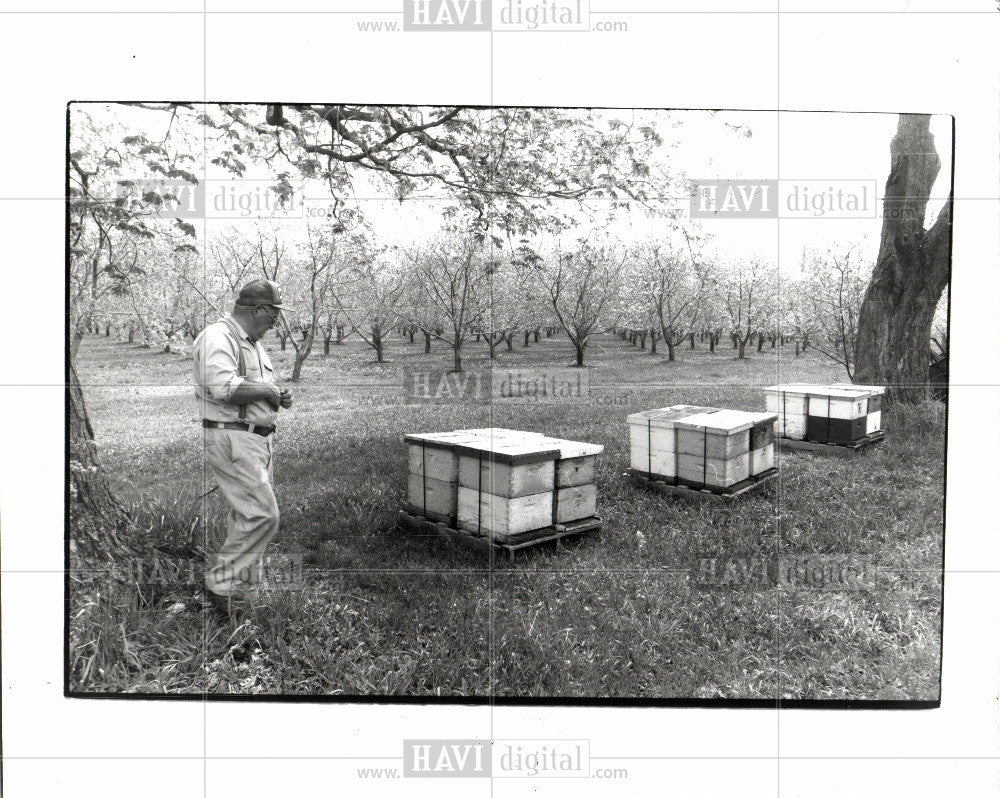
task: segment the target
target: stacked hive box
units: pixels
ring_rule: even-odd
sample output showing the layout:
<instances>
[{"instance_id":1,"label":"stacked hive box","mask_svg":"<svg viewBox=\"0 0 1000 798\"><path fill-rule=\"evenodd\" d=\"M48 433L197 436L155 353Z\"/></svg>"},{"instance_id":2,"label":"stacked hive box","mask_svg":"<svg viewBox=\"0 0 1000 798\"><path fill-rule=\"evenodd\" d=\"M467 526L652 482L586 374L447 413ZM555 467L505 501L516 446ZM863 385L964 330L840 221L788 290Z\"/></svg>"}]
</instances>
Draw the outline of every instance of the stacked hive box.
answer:
<instances>
[{"instance_id":1,"label":"stacked hive box","mask_svg":"<svg viewBox=\"0 0 1000 798\"><path fill-rule=\"evenodd\" d=\"M487 535L496 540L505 541L527 532L594 516L596 512L596 485L594 481L596 455L604 450L601 446L538 436L515 438L503 435L455 446L459 464L458 508L457 519L459 528Z\"/></svg>"},{"instance_id":2,"label":"stacked hive box","mask_svg":"<svg viewBox=\"0 0 1000 798\"><path fill-rule=\"evenodd\" d=\"M778 414L776 430L784 438L841 445L848 445L880 430L881 412L881 398L885 389L877 386L861 386L842 383L831 385L794 384L772 386L765 388L767 410Z\"/></svg>"},{"instance_id":3,"label":"stacked hive box","mask_svg":"<svg viewBox=\"0 0 1000 798\"><path fill-rule=\"evenodd\" d=\"M633 471L652 477L668 478L676 483L699 488L725 489L771 470L774 466L773 425L777 417L772 413L754 413L687 406L673 406L629 416Z\"/></svg>"},{"instance_id":4,"label":"stacked hive box","mask_svg":"<svg viewBox=\"0 0 1000 798\"><path fill-rule=\"evenodd\" d=\"M682 419L701 413L717 412L717 408L681 405L667 407L630 414L627 418L630 429L631 465L634 470L652 475L673 478L677 476L677 437L676 422Z\"/></svg>"},{"instance_id":5,"label":"stacked hive box","mask_svg":"<svg viewBox=\"0 0 1000 798\"><path fill-rule=\"evenodd\" d=\"M848 388L865 393L867 398L866 417L866 436L881 431L881 414L882 398L885 392L885 388L881 386L872 386L843 383L838 383L830 386L836 388Z\"/></svg>"},{"instance_id":6,"label":"stacked hive box","mask_svg":"<svg viewBox=\"0 0 1000 798\"><path fill-rule=\"evenodd\" d=\"M559 453L555 471L554 522L563 524L596 515L597 494L596 481L596 458L604 450L601 445L550 438L545 438L539 441L539 445L551 445L558 449Z\"/></svg>"},{"instance_id":7,"label":"stacked hive box","mask_svg":"<svg viewBox=\"0 0 1000 798\"><path fill-rule=\"evenodd\" d=\"M430 519L454 524L457 510L458 462L454 452L454 446L459 443L476 441L478 437L473 431L417 434L406 435L404 439L407 445L408 463L408 474L407 509Z\"/></svg>"},{"instance_id":8,"label":"stacked hive box","mask_svg":"<svg viewBox=\"0 0 1000 798\"><path fill-rule=\"evenodd\" d=\"M604 450L601 446L545 437L541 434L494 428L485 428L443 433L404 436L409 449L408 509L420 515L503 541L530 531L594 516L596 512L596 485L594 481L596 455Z\"/></svg>"}]
</instances>

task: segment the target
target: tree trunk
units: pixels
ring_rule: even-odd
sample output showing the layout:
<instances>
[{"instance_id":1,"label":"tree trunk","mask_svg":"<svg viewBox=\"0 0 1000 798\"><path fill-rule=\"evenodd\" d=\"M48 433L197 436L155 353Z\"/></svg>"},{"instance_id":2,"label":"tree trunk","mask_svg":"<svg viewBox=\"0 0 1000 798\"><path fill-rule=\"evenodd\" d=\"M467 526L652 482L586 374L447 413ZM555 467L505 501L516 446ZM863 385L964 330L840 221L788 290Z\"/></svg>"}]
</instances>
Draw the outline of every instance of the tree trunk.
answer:
<instances>
[{"instance_id":1,"label":"tree trunk","mask_svg":"<svg viewBox=\"0 0 1000 798\"><path fill-rule=\"evenodd\" d=\"M917 402L927 398L929 385L929 341L934 312L950 275L952 200L950 196L930 230L924 229L927 202L940 166L929 124L929 115L902 114L890 148L892 164L885 191L883 222L879 254L859 315L854 378L858 383L888 386L887 399L891 401Z\"/></svg>"},{"instance_id":2,"label":"tree trunk","mask_svg":"<svg viewBox=\"0 0 1000 798\"><path fill-rule=\"evenodd\" d=\"M128 556L130 551L123 542L123 535L130 521L129 515L122 504L112 493L107 476L97 460L97 449L79 381L74 367L71 362L67 399L70 430L69 451L70 491L70 506L69 510L71 551L89 566L109 567L118 559Z\"/></svg>"},{"instance_id":3,"label":"tree trunk","mask_svg":"<svg viewBox=\"0 0 1000 798\"><path fill-rule=\"evenodd\" d=\"M690 336L690 349L693 350L695 349L695 333L691 332L689 338Z\"/></svg>"},{"instance_id":4,"label":"tree trunk","mask_svg":"<svg viewBox=\"0 0 1000 798\"><path fill-rule=\"evenodd\" d=\"M579 343L575 343L576 355L576 367L584 367L584 350L585 346Z\"/></svg>"},{"instance_id":5,"label":"tree trunk","mask_svg":"<svg viewBox=\"0 0 1000 798\"><path fill-rule=\"evenodd\" d=\"M431 353L431 343L432 335L428 332L423 330L424 340L424 353Z\"/></svg>"},{"instance_id":6,"label":"tree trunk","mask_svg":"<svg viewBox=\"0 0 1000 798\"><path fill-rule=\"evenodd\" d=\"M716 337L710 333L709 338L709 349L710 353L714 353L716 344Z\"/></svg>"},{"instance_id":7,"label":"tree trunk","mask_svg":"<svg viewBox=\"0 0 1000 798\"><path fill-rule=\"evenodd\" d=\"M740 359L745 359L745 349L747 341L741 339L737 339L738 357Z\"/></svg>"},{"instance_id":8,"label":"tree trunk","mask_svg":"<svg viewBox=\"0 0 1000 798\"><path fill-rule=\"evenodd\" d=\"M765 341L765 337L761 334L758 334L757 339L757 353L761 352Z\"/></svg>"},{"instance_id":9,"label":"tree trunk","mask_svg":"<svg viewBox=\"0 0 1000 798\"><path fill-rule=\"evenodd\" d=\"M668 347L668 362L675 362L675 350L676 344L673 342L672 337L667 337L665 341Z\"/></svg>"},{"instance_id":10,"label":"tree trunk","mask_svg":"<svg viewBox=\"0 0 1000 798\"><path fill-rule=\"evenodd\" d=\"M455 343L453 347L454 372L458 373L462 373L462 365L460 344Z\"/></svg>"},{"instance_id":11,"label":"tree trunk","mask_svg":"<svg viewBox=\"0 0 1000 798\"><path fill-rule=\"evenodd\" d=\"M540 339L540 329L535 328L533 335L534 341L535 343L539 343Z\"/></svg>"}]
</instances>

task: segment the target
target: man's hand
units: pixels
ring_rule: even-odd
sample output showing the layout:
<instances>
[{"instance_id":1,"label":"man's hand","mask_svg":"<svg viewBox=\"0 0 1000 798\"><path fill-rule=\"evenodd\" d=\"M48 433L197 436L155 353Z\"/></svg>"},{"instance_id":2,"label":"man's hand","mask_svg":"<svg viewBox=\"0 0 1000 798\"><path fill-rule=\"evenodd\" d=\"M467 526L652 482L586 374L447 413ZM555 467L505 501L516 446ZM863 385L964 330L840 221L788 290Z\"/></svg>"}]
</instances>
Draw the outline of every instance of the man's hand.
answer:
<instances>
[{"instance_id":1,"label":"man's hand","mask_svg":"<svg viewBox=\"0 0 1000 798\"><path fill-rule=\"evenodd\" d=\"M266 400L270 406L274 411L278 411L282 401L282 395L280 390L273 383L266 386L269 390Z\"/></svg>"},{"instance_id":2,"label":"man's hand","mask_svg":"<svg viewBox=\"0 0 1000 798\"><path fill-rule=\"evenodd\" d=\"M285 409L291 409L293 402L293 398L290 389L286 388L282 388L280 391L280 406Z\"/></svg>"}]
</instances>

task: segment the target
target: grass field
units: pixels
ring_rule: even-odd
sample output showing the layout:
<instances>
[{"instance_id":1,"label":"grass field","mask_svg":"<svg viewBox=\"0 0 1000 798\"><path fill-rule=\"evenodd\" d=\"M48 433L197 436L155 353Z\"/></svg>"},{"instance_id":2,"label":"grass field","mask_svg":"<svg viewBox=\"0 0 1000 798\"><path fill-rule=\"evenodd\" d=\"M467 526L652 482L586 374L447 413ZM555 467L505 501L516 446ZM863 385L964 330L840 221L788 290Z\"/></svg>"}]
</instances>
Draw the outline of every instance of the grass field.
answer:
<instances>
[{"instance_id":1,"label":"grass field","mask_svg":"<svg viewBox=\"0 0 1000 798\"><path fill-rule=\"evenodd\" d=\"M283 412L276 440L276 483L283 529L273 548L274 563L302 560L305 584L275 590L255 612L224 625L200 611L203 552L222 536L223 502L215 495L197 499L208 488L189 377L190 360L95 336L84 341L76 362L105 468L136 519L136 545L158 548L170 568L132 586L113 588L79 573L73 577L70 687L83 692L188 692L500 697L937 699L938 695L943 543L944 407L937 403L884 413L885 443L853 460L786 451L780 458L781 478L763 492L725 506L664 497L629 480L627 413L679 403L762 410L763 386L782 381L843 382L843 368L810 352L796 359L792 347L769 349L738 362L731 348L680 350L677 364L604 335L588 348L590 400L558 404L404 403L404 370L448 369L451 356L392 335L384 365L356 338L307 360L292 411ZM599 511L606 523L599 537L495 563L452 544L398 530L394 522L405 492L404 433L484 426L529 429L605 445L598 467ZM690 577L703 557L764 558L780 555L839 555L878 576L870 590L790 590L766 585L704 588ZM500 366L569 366L573 352L563 337L498 355ZM466 370L486 368L485 343L463 355ZM289 375L292 355L267 342L279 374Z\"/></svg>"}]
</instances>

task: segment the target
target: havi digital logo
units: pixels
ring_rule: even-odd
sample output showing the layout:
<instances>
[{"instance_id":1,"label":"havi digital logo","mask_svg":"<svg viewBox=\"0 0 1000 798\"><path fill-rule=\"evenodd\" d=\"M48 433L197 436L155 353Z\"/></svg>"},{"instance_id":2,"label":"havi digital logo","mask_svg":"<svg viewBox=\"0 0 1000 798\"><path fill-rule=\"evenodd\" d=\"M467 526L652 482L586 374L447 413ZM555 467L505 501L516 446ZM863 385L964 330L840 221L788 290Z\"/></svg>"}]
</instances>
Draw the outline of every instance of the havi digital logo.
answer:
<instances>
[{"instance_id":1,"label":"havi digital logo","mask_svg":"<svg viewBox=\"0 0 1000 798\"><path fill-rule=\"evenodd\" d=\"M488 31L492 29L492 0L404 0L404 31Z\"/></svg>"},{"instance_id":2,"label":"havi digital logo","mask_svg":"<svg viewBox=\"0 0 1000 798\"><path fill-rule=\"evenodd\" d=\"M450 739L404 739L404 777L432 778L489 777L492 771L491 744L489 740L473 739L460 740Z\"/></svg>"}]
</instances>

